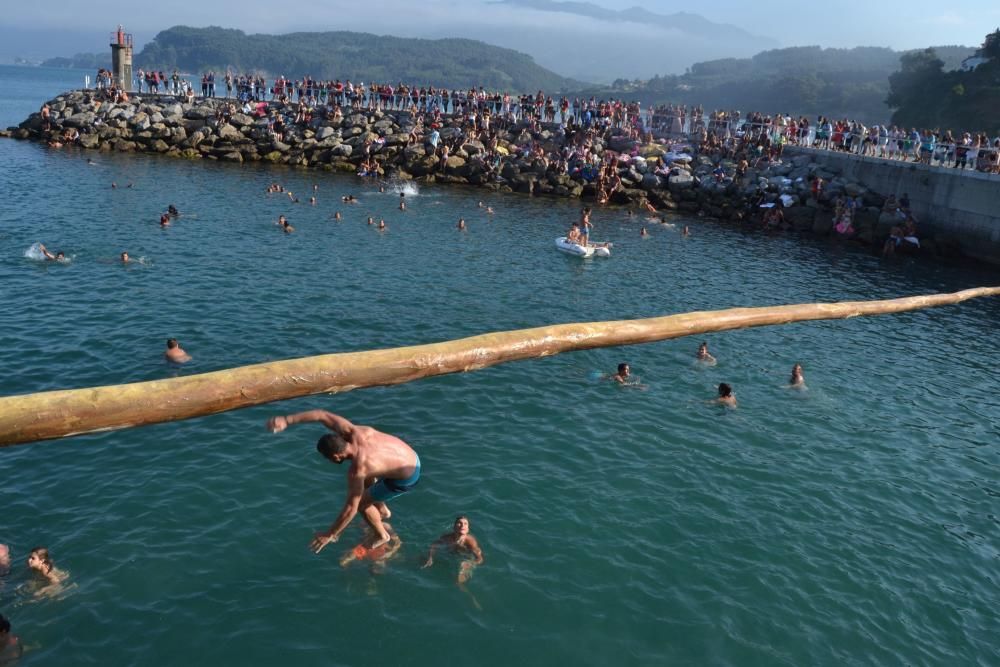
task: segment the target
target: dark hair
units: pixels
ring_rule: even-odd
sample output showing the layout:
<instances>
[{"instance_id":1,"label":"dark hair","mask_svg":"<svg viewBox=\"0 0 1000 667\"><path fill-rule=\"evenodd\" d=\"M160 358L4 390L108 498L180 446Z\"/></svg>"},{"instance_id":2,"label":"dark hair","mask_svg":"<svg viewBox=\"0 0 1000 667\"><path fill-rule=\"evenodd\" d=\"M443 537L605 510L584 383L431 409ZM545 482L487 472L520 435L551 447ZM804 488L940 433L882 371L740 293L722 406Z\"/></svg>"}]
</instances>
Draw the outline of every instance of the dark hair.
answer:
<instances>
[{"instance_id":1,"label":"dark hair","mask_svg":"<svg viewBox=\"0 0 1000 667\"><path fill-rule=\"evenodd\" d=\"M726 383L720 383L718 389L720 397L728 397L732 395L732 389L730 385Z\"/></svg>"},{"instance_id":2,"label":"dark hair","mask_svg":"<svg viewBox=\"0 0 1000 667\"><path fill-rule=\"evenodd\" d=\"M627 363L619 363L617 369L618 369L618 373L622 373L623 372L630 367Z\"/></svg>"},{"instance_id":3,"label":"dark hair","mask_svg":"<svg viewBox=\"0 0 1000 667\"><path fill-rule=\"evenodd\" d=\"M7 633L11 632L11 626L9 620L0 613L0 632Z\"/></svg>"},{"instance_id":4,"label":"dark hair","mask_svg":"<svg viewBox=\"0 0 1000 667\"><path fill-rule=\"evenodd\" d=\"M346 443L342 436L328 433L322 436L317 442L316 449L321 455L328 459L335 455L342 455L346 449Z\"/></svg>"},{"instance_id":5,"label":"dark hair","mask_svg":"<svg viewBox=\"0 0 1000 667\"><path fill-rule=\"evenodd\" d=\"M178 347L178 341L174 338L169 338L166 343L168 349L172 349Z\"/></svg>"}]
</instances>

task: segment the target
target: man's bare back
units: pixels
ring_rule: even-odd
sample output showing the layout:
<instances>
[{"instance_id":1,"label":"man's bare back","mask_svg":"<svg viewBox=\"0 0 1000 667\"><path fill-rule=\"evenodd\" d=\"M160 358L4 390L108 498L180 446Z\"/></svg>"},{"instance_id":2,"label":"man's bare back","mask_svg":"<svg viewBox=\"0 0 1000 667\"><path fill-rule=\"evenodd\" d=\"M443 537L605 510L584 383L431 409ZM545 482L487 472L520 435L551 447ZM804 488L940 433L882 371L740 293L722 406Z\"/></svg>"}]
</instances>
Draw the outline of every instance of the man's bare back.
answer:
<instances>
[{"instance_id":1,"label":"man's bare back","mask_svg":"<svg viewBox=\"0 0 1000 667\"><path fill-rule=\"evenodd\" d=\"M385 503L415 487L420 478L420 459L414 450L401 439L367 426L357 425L342 417L324 410L314 410L293 415L272 417L266 427L275 434L296 423L320 422L332 432L320 438L316 448L328 461L338 464L350 459L351 465L347 475L347 497L343 508L328 531L316 533L310 545L316 554L331 542L336 542L355 516L360 511L378 538L369 548L373 549L389 542L390 536L381 521L390 517L391 513Z\"/></svg>"}]
</instances>

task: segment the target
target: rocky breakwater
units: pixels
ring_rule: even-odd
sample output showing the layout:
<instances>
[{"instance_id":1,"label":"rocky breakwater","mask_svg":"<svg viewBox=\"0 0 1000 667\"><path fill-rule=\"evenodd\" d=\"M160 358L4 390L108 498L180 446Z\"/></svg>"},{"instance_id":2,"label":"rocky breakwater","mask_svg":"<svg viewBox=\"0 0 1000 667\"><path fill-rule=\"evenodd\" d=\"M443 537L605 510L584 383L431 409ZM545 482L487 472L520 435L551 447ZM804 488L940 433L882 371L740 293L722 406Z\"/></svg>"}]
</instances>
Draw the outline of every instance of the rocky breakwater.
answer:
<instances>
[{"instance_id":1,"label":"rocky breakwater","mask_svg":"<svg viewBox=\"0 0 1000 667\"><path fill-rule=\"evenodd\" d=\"M236 163L257 161L353 173L359 170L367 144L378 163L379 175L473 185L506 192L597 199L592 168L571 161L567 170L552 168L579 146L580 133L568 135L558 125L517 123L498 133L496 154L502 156L499 164L488 158L484 143L469 139L461 116L444 116L439 139L454 148L443 164L428 141L429 129L414 141L415 118L405 111L352 111L341 118L316 118L306 126L292 122L290 109L271 102L265 111L283 114L287 123L279 140L268 129L268 118L236 112L223 121L219 110L229 101L209 98L186 103L170 96L137 95L123 104L101 101L91 91L73 91L50 100L50 128L45 130L40 112L4 134L20 139L58 141L67 130L80 132L76 143L85 148L104 151L151 152L180 158L217 160ZM864 206L855 214L855 238L877 249L897 219L881 210L886 198L813 163L808 155L788 155L779 163L748 169L741 178L734 178L737 164L716 155L699 155L690 148L657 143L639 144L611 128L587 136L591 152L607 160L611 153L617 155L620 184L608 203L636 207L651 205L661 211L682 211L745 224L760 219L760 203L784 202L786 220L794 230L820 236L835 236L833 203L840 194L861 198ZM948 238L927 239L922 236L922 254L956 254L958 245ZM819 203L810 197L810 178L817 176L826 180L826 192Z\"/></svg>"}]
</instances>

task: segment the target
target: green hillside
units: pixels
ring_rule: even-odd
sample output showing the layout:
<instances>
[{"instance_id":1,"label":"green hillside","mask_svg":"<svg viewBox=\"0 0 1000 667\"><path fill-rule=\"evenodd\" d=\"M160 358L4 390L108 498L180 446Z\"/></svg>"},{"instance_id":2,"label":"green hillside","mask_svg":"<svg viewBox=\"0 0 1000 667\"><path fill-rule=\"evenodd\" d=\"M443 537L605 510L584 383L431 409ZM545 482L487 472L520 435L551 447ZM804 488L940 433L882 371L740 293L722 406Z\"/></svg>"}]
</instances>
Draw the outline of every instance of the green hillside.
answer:
<instances>
[{"instance_id":1,"label":"green hillside","mask_svg":"<svg viewBox=\"0 0 1000 667\"><path fill-rule=\"evenodd\" d=\"M879 47L859 47L851 49L837 49L808 46L765 51L745 60L732 58L695 63L686 74L658 77L642 82L618 81L613 89L582 90L579 94L605 96L613 95L639 99L648 104L668 102L703 105L707 109L736 109L809 116L824 115L853 118L869 122L887 121L890 113L885 101L889 91L889 76L900 68L900 58L907 53ZM936 53L945 60L944 67L954 68L975 51L972 47L946 46L936 48Z\"/></svg>"},{"instance_id":2,"label":"green hillside","mask_svg":"<svg viewBox=\"0 0 1000 667\"><path fill-rule=\"evenodd\" d=\"M175 67L183 71L196 73L211 69L217 72L264 72L271 76L301 77L384 82L464 88L478 86L522 92L546 91L553 92L581 86L579 82L562 77L537 65L531 57L519 52L465 39L411 39L352 32L294 33L282 35L246 34L240 30L177 26L159 33L135 58L135 66L170 71Z\"/></svg>"}]
</instances>

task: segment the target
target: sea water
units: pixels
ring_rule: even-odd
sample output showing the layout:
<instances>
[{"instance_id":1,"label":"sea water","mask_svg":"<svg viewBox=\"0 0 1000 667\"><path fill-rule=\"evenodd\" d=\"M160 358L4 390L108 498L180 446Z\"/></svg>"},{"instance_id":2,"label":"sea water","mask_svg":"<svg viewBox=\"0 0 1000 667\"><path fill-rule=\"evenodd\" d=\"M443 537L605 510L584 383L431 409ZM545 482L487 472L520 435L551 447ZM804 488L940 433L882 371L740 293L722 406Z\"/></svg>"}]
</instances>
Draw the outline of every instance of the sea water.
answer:
<instances>
[{"instance_id":1,"label":"sea water","mask_svg":"<svg viewBox=\"0 0 1000 667\"><path fill-rule=\"evenodd\" d=\"M0 540L11 545L15 568L0 587L0 608L29 649L22 664L438 665L471 660L478 664L897 665L998 665L998 402L995 376L1000 300L983 298L952 307L882 317L797 324L705 336L717 366L695 363L698 339L580 352L390 387L301 399L194 420L0 449ZM552 243L578 215L579 202L487 193L483 190L376 183L314 171L78 151L4 139L0 146L0 395L184 376L275 359L416 344L552 323L633 318L729 307L896 297L998 283L996 271L901 260L886 262L853 249L795 237L746 234L710 221L672 216L673 229L614 208L595 210L593 239L615 243L611 258L584 260L559 254ZM318 425L299 425L275 436L263 427L268 416L324 408L405 438L420 453L424 474L417 489L391 504L403 549L383 567L339 566L338 557L361 538L360 521L317 557L307 548L314 531L327 529L343 505L345 472L315 454ZM3 67L0 123L14 125L60 91L78 85L83 73ZM455 585L458 562L445 556L421 570L427 546L466 513L486 558L465 587ZM27 551L45 544L75 586L56 597L35 598L25 586ZM177 337L194 361L177 369L161 358L166 338ZM627 361L647 391L600 379ZM709 404L720 381L732 384L740 405L734 410ZM68 265L25 255L39 241L74 258ZM803 363L808 390L786 387L795 362ZM157 219L170 203L183 214L164 230ZM264 192L279 181L303 202ZM124 266L116 259L123 250L148 261ZM274 223L286 214L297 231L286 236ZM368 216L387 221L383 234L365 223Z\"/></svg>"}]
</instances>

